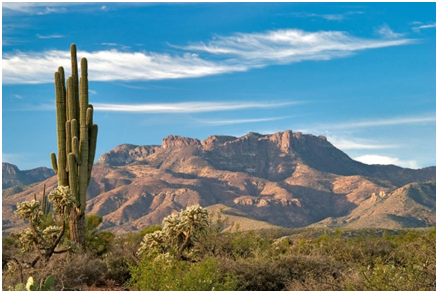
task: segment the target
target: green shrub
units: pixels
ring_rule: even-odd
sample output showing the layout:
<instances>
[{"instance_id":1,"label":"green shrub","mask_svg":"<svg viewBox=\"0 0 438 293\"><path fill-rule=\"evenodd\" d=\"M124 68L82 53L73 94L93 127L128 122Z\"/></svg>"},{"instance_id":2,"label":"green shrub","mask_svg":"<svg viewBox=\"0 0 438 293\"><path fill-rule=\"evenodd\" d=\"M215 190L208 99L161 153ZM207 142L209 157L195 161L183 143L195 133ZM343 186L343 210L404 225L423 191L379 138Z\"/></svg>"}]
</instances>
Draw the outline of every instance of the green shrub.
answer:
<instances>
[{"instance_id":1,"label":"green shrub","mask_svg":"<svg viewBox=\"0 0 438 293\"><path fill-rule=\"evenodd\" d=\"M100 256L108 252L113 241L115 236L112 232L108 231L100 231L96 228L103 222L102 216L90 214L86 216L86 229L85 242L87 250Z\"/></svg>"},{"instance_id":2,"label":"green shrub","mask_svg":"<svg viewBox=\"0 0 438 293\"><path fill-rule=\"evenodd\" d=\"M139 265L133 266L130 268L132 278L128 284L136 290L147 291L200 291L223 290L231 291L236 290L237 282L230 274L222 272L214 259L209 258L201 262L196 263L179 260L167 254L159 257L144 257Z\"/></svg>"}]
</instances>

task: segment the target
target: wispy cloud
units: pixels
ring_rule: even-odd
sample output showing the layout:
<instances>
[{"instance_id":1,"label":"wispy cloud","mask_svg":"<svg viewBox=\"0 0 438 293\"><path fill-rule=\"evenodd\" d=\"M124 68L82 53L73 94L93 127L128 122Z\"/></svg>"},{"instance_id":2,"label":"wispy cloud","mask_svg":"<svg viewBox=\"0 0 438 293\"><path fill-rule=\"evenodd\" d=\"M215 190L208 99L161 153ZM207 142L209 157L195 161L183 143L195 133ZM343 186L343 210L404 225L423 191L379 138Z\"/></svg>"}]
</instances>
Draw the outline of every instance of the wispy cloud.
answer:
<instances>
[{"instance_id":1,"label":"wispy cloud","mask_svg":"<svg viewBox=\"0 0 438 293\"><path fill-rule=\"evenodd\" d=\"M191 50L207 52L212 54L221 55L237 56L241 59L241 63L256 67L266 66L272 64L286 64L308 60L327 60L350 55L357 51L371 49L408 44L416 41L412 39L399 39L395 40L377 39L364 39L351 36L344 32L334 31L328 31L310 32L294 29L283 30L269 31L261 33L253 33L249 34L241 33L237 33L231 36L219 36L207 43L200 42L184 47L185 50Z\"/></svg>"},{"instance_id":2,"label":"wispy cloud","mask_svg":"<svg viewBox=\"0 0 438 293\"><path fill-rule=\"evenodd\" d=\"M116 80L123 81L146 80L175 79L178 78L189 78L247 70L246 66L237 64L233 65L203 60L196 55L187 53L180 56L174 56L167 54L140 52L133 53L110 50L111 51L85 52L78 51L78 56L87 58L89 63L94 65L89 67L89 76L90 80L99 81L111 81ZM32 53L16 52L7 54L3 54L2 65L3 84L25 84L48 83L53 81L53 72L57 69L59 65L70 65L70 54L66 51L61 51L53 50L40 53Z\"/></svg>"},{"instance_id":3,"label":"wispy cloud","mask_svg":"<svg viewBox=\"0 0 438 293\"><path fill-rule=\"evenodd\" d=\"M395 33L387 24L383 24L383 25L375 29L376 33L384 38L389 39L396 39L401 37L405 34L397 33Z\"/></svg>"},{"instance_id":4,"label":"wispy cloud","mask_svg":"<svg viewBox=\"0 0 438 293\"><path fill-rule=\"evenodd\" d=\"M431 123L431 122L435 123L437 117L433 116L427 115L426 116L412 117L397 117L385 119L380 119L366 120L355 122L352 121L343 123L335 124L325 124L323 127L326 129L350 129L368 127L388 126L393 125L413 124L424 123Z\"/></svg>"},{"instance_id":5,"label":"wispy cloud","mask_svg":"<svg viewBox=\"0 0 438 293\"><path fill-rule=\"evenodd\" d=\"M41 39L46 39L59 38L63 38L66 36L56 34L52 35L48 35L44 36L44 35L37 34L36 36Z\"/></svg>"},{"instance_id":6,"label":"wispy cloud","mask_svg":"<svg viewBox=\"0 0 438 293\"><path fill-rule=\"evenodd\" d=\"M266 118L246 119L240 119L220 120L198 120L199 122L204 124L216 126L227 125L242 124L249 123L253 123L264 122L281 120L286 119L292 117L290 116L286 116L284 117L276 117Z\"/></svg>"},{"instance_id":7,"label":"wispy cloud","mask_svg":"<svg viewBox=\"0 0 438 293\"><path fill-rule=\"evenodd\" d=\"M377 143L373 141L360 139L353 140L339 137L330 135L328 138L329 141L338 148L344 150L348 150L369 149L380 149L397 148L400 146L396 145L386 145L379 143Z\"/></svg>"},{"instance_id":8,"label":"wispy cloud","mask_svg":"<svg viewBox=\"0 0 438 293\"><path fill-rule=\"evenodd\" d=\"M291 15L295 17L312 18L322 18L326 20L333 21L340 21L346 19L350 15L358 14L362 14L365 12L359 11L348 11L348 12L336 14L320 14L314 13L302 12L292 13Z\"/></svg>"},{"instance_id":9,"label":"wispy cloud","mask_svg":"<svg viewBox=\"0 0 438 293\"><path fill-rule=\"evenodd\" d=\"M423 24L420 22L416 22L412 23L418 25L419 26L412 27L412 30L418 33L419 32L423 29L436 28L436 23L427 24Z\"/></svg>"},{"instance_id":10,"label":"wispy cloud","mask_svg":"<svg viewBox=\"0 0 438 293\"><path fill-rule=\"evenodd\" d=\"M275 108L299 104L301 102L279 102L275 103L239 102L185 102L181 103L162 103L140 104L108 104L94 103L93 105L95 110L100 111L130 112L147 113L196 113L205 112L228 111L261 108L259 109L268 108Z\"/></svg>"},{"instance_id":11,"label":"wispy cloud","mask_svg":"<svg viewBox=\"0 0 438 293\"><path fill-rule=\"evenodd\" d=\"M364 39L351 36L343 32L330 31L308 32L300 30L290 29L248 34L238 33L231 36L218 36L213 40L206 43L201 42L178 48L189 52L171 55L163 53L147 52L121 52L117 50L108 50L93 52L78 52L78 56L87 58L92 66L89 67L89 79L97 81L135 81L202 77L204 76L246 71L255 68L259 68L276 64L289 64L309 60L327 60L347 56L361 50L403 45L416 41L412 39ZM44 83L52 82L52 72L60 65L70 65L70 54L66 51L51 50L43 52L16 52L3 54L2 65L3 84ZM193 54L194 51L217 55L214 59L203 59L197 54Z\"/></svg>"},{"instance_id":12,"label":"wispy cloud","mask_svg":"<svg viewBox=\"0 0 438 293\"><path fill-rule=\"evenodd\" d=\"M402 160L398 158L394 157L385 156L368 154L369 155L364 155L354 158L354 160L359 161L366 164L392 165L395 165L408 168L416 169L420 168L419 167L418 163L414 160Z\"/></svg>"}]
</instances>

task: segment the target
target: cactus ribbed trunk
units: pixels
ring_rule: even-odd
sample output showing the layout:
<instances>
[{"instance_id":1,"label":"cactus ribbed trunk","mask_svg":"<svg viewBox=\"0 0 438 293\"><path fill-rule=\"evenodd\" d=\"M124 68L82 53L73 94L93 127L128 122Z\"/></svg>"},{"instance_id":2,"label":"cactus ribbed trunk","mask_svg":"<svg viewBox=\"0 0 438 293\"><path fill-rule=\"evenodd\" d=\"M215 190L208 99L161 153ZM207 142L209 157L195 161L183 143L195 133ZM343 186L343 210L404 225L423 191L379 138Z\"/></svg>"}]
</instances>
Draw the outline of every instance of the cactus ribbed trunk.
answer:
<instances>
[{"instance_id":1,"label":"cactus ribbed trunk","mask_svg":"<svg viewBox=\"0 0 438 293\"><path fill-rule=\"evenodd\" d=\"M85 246L85 223L86 193L91 177L91 173L95 155L98 129L97 125L93 123L93 109L92 105L88 103L88 79L87 60L82 57L81 64L81 72L80 85L79 83L76 52L76 46L72 43L71 48L72 76L67 79L67 87L65 87L65 77L63 68L59 67L55 75L56 104L57 116L58 160L53 152L51 155L53 170L58 174L58 186L69 186L72 194L76 197L76 205L69 215L70 239L79 244L84 250Z\"/></svg>"}]
</instances>

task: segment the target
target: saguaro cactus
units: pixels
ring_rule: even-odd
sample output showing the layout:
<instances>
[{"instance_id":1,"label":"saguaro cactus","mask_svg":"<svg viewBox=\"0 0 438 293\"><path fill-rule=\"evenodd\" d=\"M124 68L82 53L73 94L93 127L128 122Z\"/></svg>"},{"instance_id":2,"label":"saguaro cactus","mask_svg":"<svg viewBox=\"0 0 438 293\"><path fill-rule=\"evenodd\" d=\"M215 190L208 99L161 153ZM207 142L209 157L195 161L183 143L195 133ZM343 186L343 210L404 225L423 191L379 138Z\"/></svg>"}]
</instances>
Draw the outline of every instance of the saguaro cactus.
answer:
<instances>
[{"instance_id":1,"label":"saguaro cactus","mask_svg":"<svg viewBox=\"0 0 438 293\"><path fill-rule=\"evenodd\" d=\"M72 74L65 83L64 69L60 66L54 75L56 98L57 128L58 150L58 159L55 153L51 153L52 165L58 177L58 186L69 186L72 193L76 199L76 204L69 217L70 236L70 240L77 242L80 246L85 247L85 222L86 192L89 185L95 155L98 129L97 125L93 123L93 107L88 101L88 79L87 62L86 58L82 58L81 63L81 73L80 82L78 82L78 64L76 54L76 44L71 44L71 58Z\"/></svg>"}]
</instances>

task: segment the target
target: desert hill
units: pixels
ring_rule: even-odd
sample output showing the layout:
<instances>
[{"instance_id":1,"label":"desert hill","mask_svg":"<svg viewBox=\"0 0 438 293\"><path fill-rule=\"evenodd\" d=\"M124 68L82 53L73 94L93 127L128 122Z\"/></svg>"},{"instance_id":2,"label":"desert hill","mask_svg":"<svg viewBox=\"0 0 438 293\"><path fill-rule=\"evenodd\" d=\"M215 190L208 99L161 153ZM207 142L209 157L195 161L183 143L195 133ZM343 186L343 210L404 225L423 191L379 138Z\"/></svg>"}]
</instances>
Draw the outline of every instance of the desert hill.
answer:
<instances>
[{"instance_id":1,"label":"desert hill","mask_svg":"<svg viewBox=\"0 0 438 293\"><path fill-rule=\"evenodd\" d=\"M18 169L18 167L12 164L2 162L2 189L6 189L10 187L17 186L23 186L42 181L55 175L55 173L50 169L45 167L41 167L29 170L24 170L22 171Z\"/></svg>"},{"instance_id":2,"label":"desert hill","mask_svg":"<svg viewBox=\"0 0 438 293\"><path fill-rule=\"evenodd\" d=\"M149 146L121 145L102 155L94 167L92 180L88 191L87 212L103 216L103 227L119 232L141 229L146 226L160 223L164 217L187 206L198 204L213 210L222 207L241 221L247 220L245 226L253 228L259 226L303 227L317 223L321 225L334 225L334 219L342 219L356 212L360 220L355 220L356 225L378 225L371 221L385 210L375 208L372 217L366 215L364 206L369 205L374 194L396 194L397 190L415 182L421 191L423 201L416 201L422 208L409 210L409 205L402 206L392 216L404 217L409 215L417 220L405 225L435 225L435 218L430 216L435 213L435 182L423 186L423 182L435 180L435 167L414 170L389 165L367 165L353 160L334 146L323 137L285 131L269 135L250 133L242 137L224 136L211 136L204 140L170 135L163 139L161 146ZM12 214L17 202L31 198L33 193L41 194L44 182L49 190L57 185L55 176L47 180L18 193L3 193L3 229L11 231L20 223ZM391 222L382 220L377 224L384 228ZM397 197L388 202L388 206L395 205ZM343 220L339 220L340 225L344 225Z\"/></svg>"}]
</instances>

